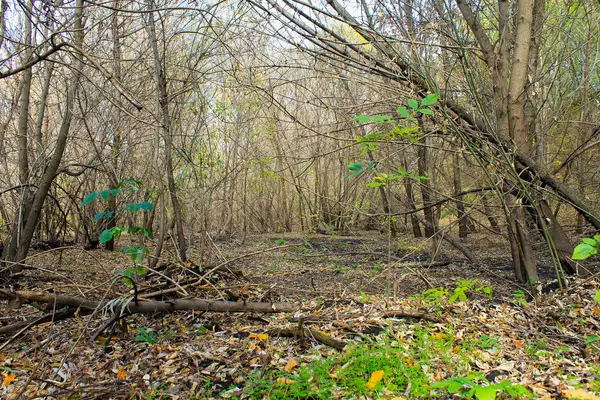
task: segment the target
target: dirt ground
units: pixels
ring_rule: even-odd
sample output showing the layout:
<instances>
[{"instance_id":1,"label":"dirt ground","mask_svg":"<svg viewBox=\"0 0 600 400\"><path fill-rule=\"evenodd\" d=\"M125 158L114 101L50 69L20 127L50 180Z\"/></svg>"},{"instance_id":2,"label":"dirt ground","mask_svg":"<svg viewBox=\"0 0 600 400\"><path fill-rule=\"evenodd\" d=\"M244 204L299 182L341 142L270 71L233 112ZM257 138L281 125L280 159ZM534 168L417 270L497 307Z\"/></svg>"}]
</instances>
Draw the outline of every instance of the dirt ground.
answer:
<instances>
[{"instance_id":1,"label":"dirt ground","mask_svg":"<svg viewBox=\"0 0 600 400\"><path fill-rule=\"evenodd\" d=\"M517 290L530 291L514 282L509 250L501 238L472 235L466 244L480 260L479 266L466 263L463 256L443 242L435 263L426 255L429 244L405 237L392 239L374 232L358 232L351 235L313 235L285 234L251 235L244 239L236 237L214 242L215 256L211 265L200 265L205 253L191 246L189 266L176 262L173 249L168 250L159 262L158 273L150 273L139 283L138 294L141 299L149 293L196 281L197 276L218 265L223 266L209 281L188 286L190 297L236 301L289 302L297 304L298 310L291 314L228 314L193 312L133 315L92 341L92 336L110 314L100 309L91 316L82 316L33 326L0 338L0 360L3 364L4 385L0 391L0 398L128 398L132 395L149 399L153 393L166 393L172 398L211 398L233 386L241 389L250 372L279 365L287 356L303 354L313 358L308 350L292 338L279 338L269 345L250 340L260 334L274 335L276 329L296 325L299 317L320 314L319 326L340 340L351 340L352 334L382 330L374 320L378 312L404 304L407 299L433 287L455 288L459 280L474 280L493 289L491 301L484 293L475 293L473 299L489 305L509 302ZM113 272L131 265L127 257L119 252L87 251L76 246L37 252L26 261L29 267L13 289L41 291L97 299L107 299L125 295L130 291ZM1 301L0 328L34 318L52 309L49 305L25 304L18 308ZM540 267L545 285L552 288L553 274L551 265L542 261ZM315 342L322 356L333 350ZM157 298L164 300L178 296L171 293ZM270 355L265 363L265 352Z\"/></svg>"}]
</instances>

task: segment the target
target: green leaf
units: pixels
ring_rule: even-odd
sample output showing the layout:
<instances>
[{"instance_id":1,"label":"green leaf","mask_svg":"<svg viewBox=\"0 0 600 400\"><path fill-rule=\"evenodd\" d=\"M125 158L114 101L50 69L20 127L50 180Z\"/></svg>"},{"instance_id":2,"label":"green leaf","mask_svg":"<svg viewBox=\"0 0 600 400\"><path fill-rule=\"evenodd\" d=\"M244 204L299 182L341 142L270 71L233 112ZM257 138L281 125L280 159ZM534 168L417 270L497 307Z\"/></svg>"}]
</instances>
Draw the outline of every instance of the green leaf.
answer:
<instances>
[{"instance_id":1,"label":"green leaf","mask_svg":"<svg viewBox=\"0 0 600 400\"><path fill-rule=\"evenodd\" d=\"M371 117L372 121L378 123L382 123L392 121L392 117L389 115L376 115Z\"/></svg>"},{"instance_id":2,"label":"green leaf","mask_svg":"<svg viewBox=\"0 0 600 400\"><path fill-rule=\"evenodd\" d=\"M583 260L588 258L591 256L596 254L598 250L596 247L583 243L581 243L575 247L574 252L572 258L575 260Z\"/></svg>"},{"instance_id":3,"label":"green leaf","mask_svg":"<svg viewBox=\"0 0 600 400\"><path fill-rule=\"evenodd\" d=\"M378 182L370 182L366 185L369 187L379 187L384 185L384 183Z\"/></svg>"},{"instance_id":4,"label":"green leaf","mask_svg":"<svg viewBox=\"0 0 600 400\"><path fill-rule=\"evenodd\" d=\"M370 162L367 167L367 169L373 169L373 168L375 165L375 161L370 161Z\"/></svg>"},{"instance_id":5,"label":"green leaf","mask_svg":"<svg viewBox=\"0 0 600 400\"><path fill-rule=\"evenodd\" d=\"M598 290L595 294L594 300L597 302L600 302L600 290Z\"/></svg>"},{"instance_id":6,"label":"green leaf","mask_svg":"<svg viewBox=\"0 0 600 400\"><path fill-rule=\"evenodd\" d=\"M370 116L360 115L352 118L360 123L367 123L369 122L382 123L391 121L392 119L390 115L376 115Z\"/></svg>"},{"instance_id":7,"label":"green leaf","mask_svg":"<svg viewBox=\"0 0 600 400\"><path fill-rule=\"evenodd\" d=\"M353 178L361 175L364 171L357 171L348 176L349 180L351 178Z\"/></svg>"},{"instance_id":8,"label":"green leaf","mask_svg":"<svg viewBox=\"0 0 600 400\"><path fill-rule=\"evenodd\" d=\"M140 209L139 204L133 203L131 204L127 204L126 209L127 211L132 212L134 213L139 211Z\"/></svg>"},{"instance_id":9,"label":"green leaf","mask_svg":"<svg viewBox=\"0 0 600 400\"><path fill-rule=\"evenodd\" d=\"M142 231L143 235L150 239L152 239L152 233L150 229L144 227L141 231Z\"/></svg>"},{"instance_id":10,"label":"green leaf","mask_svg":"<svg viewBox=\"0 0 600 400\"><path fill-rule=\"evenodd\" d=\"M478 400L495 400L496 398L496 388L492 385L488 386L477 386L475 389L475 395Z\"/></svg>"},{"instance_id":11,"label":"green leaf","mask_svg":"<svg viewBox=\"0 0 600 400\"><path fill-rule=\"evenodd\" d=\"M593 238L595 240L599 243L600 243L600 235L594 235Z\"/></svg>"},{"instance_id":12,"label":"green leaf","mask_svg":"<svg viewBox=\"0 0 600 400\"><path fill-rule=\"evenodd\" d=\"M99 193L103 200L107 201L110 195L110 191L109 190L105 190Z\"/></svg>"},{"instance_id":13,"label":"green leaf","mask_svg":"<svg viewBox=\"0 0 600 400\"><path fill-rule=\"evenodd\" d=\"M154 205L150 202L145 201L140 203L139 204L140 209L146 211L151 211L154 209Z\"/></svg>"},{"instance_id":14,"label":"green leaf","mask_svg":"<svg viewBox=\"0 0 600 400\"><path fill-rule=\"evenodd\" d=\"M93 221L97 221L106 215L106 212L104 211L101 212L95 215L93 219L95 220Z\"/></svg>"},{"instance_id":15,"label":"green leaf","mask_svg":"<svg viewBox=\"0 0 600 400\"><path fill-rule=\"evenodd\" d=\"M399 174L403 176L407 176L407 172L405 168L401 167L397 167L399 168L397 170Z\"/></svg>"},{"instance_id":16,"label":"green leaf","mask_svg":"<svg viewBox=\"0 0 600 400\"><path fill-rule=\"evenodd\" d=\"M420 109L417 111L425 115L432 115L434 114L432 110L424 108L422 109Z\"/></svg>"},{"instance_id":17,"label":"green leaf","mask_svg":"<svg viewBox=\"0 0 600 400\"><path fill-rule=\"evenodd\" d=\"M348 169L351 171L359 171L363 169L363 164L359 163L352 163L348 165Z\"/></svg>"},{"instance_id":18,"label":"green leaf","mask_svg":"<svg viewBox=\"0 0 600 400\"><path fill-rule=\"evenodd\" d=\"M123 229L119 227L116 227L111 229L111 232L115 240L119 239L120 236L123 231Z\"/></svg>"},{"instance_id":19,"label":"green leaf","mask_svg":"<svg viewBox=\"0 0 600 400\"><path fill-rule=\"evenodd\" d=\"M596 242L596 240L589 238L582 238L581 241L586 244L590 245L597 248L598 246L598 242Z\"/></svg>"},{"instance_id":20,"label":"green leaf","mask_svg":"<svg viewBox=\"0 0 600 400\"><path fill-rule=\"evenodd\" d=\"M416 111L419 107L419 105L417 101L413 99L409 99L407 102L408 106L412 109Z\"/></svg>"},{"instance_id":21,"label":"green leaf","mask_svg":"<svg viewBox=\"0 0 600 400\"><path fill-rule=\"evenodd\" d=\"M97 192L92 192L86 196L82 202L81 205L84 206L87 204L92 202L98 197L99 193Z\"/></svg>"},{"instance_id":22,"label":"green leaf","mask_svg":"<svg viewBox=\"0 0 600 400\"><path fill-rule=\"evenodd\" d=\"M588 336L590 337L586 338L585 343L587 345L600 341L600 337L596 336Z\"/></svg>"},{"instance_id":23,"label":"green leaf","mask_svg":"<svg viewBox=\"0 0 600 400\"><path fill-rule=\"evenodd\" d=\"M99 237L99 243L102 244L103 244L113 239L113 232L109 229L107 229L102 232Z\"/></svg>"},{"instance_id":24,"label":"green leaf","mask_svg":"<svg viewBox=\"0 0 600 400\"><path fill-rule=\"evenodd\" d=\"M408 118L409 116L409 112L407 108L403 106L399 106L397 110L400 115L405 118Z\"/></svg>"},{"instance_id":25,"label":"green leaf","mask_svg":"<svg viewBox=\"0 0 600 400\"><path fill-rule=\"evenodd\" d=\"M437 103L439 98L439 94L435 93L432 93L425 97L421 102L421 106L428 106L433 105Z\"/></svg>"}]
</instances>

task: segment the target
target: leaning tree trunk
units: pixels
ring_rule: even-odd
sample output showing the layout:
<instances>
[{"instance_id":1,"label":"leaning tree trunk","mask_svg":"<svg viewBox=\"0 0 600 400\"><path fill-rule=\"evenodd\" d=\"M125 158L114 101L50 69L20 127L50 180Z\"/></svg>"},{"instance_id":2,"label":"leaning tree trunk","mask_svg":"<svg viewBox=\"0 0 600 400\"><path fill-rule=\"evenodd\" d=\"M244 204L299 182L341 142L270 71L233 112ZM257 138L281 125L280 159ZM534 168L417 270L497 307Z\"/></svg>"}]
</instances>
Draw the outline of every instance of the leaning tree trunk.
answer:
<instances>
[{"instance_id":1,"label":"leaning tree trunk","mask_svg":"<svg viewBox=\"0 0 600 400\"><path fill-rule=\"evenodd\" d=\"M73 117L73 108L75 99L78 94L79 84L83 66L82 56L80 49L82 48L84 36L83 25L83 0L77 0L75 5L74 24L74 41L72 47L77 50L73 53L74 61L72 71L72 76L68 86L63 118L56 141L54 153L48 163L34 194L32 202L28 212L16 253L13 259L6 259L3 261L16 262L16 264L12 264L10 270L13 272L18 272L23 269L20 263L27 257L33 236L41 214L45 199L57 173L66 145L71 124Z\"/></svg>"}]
</instances>

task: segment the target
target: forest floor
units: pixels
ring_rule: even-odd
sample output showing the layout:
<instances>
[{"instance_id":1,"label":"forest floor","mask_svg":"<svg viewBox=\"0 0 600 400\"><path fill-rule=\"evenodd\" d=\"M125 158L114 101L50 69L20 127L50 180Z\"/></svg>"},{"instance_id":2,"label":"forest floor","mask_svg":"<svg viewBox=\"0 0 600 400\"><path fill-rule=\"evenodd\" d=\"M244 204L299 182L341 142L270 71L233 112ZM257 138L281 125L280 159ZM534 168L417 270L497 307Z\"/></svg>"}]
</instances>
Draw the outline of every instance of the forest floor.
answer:
<instances>
[{"instance_id":1,"label":"forest floor","mask_svg":"<svg viewBox=\"0 0 600 400\"><path fill-rule=\"evenodd\" d=\"M502 241L482 234L469 237L467 244L482 262L476 266L464 262L459 254L442 244L438 261L431 264L417 240L405 238L391 239L371 231L345 236L282 234L248 236L214 243L212 251L218 256L212 266L227 260L226 268L205 282L185 287L190 297L245 302L293 302L299 307L292 313L210 313L193 311L131 315L93 340L93 335L110 316L105 308L90 315L34 325L0 337L1 398L115 399L304 398L478 398L567 398L600 399L600 296L597 274L574 280L566 290L554 286L552 267L541 266L544 284L533 298L529 288L515 285L508 249ZM28 268L13 289L41 291L101 300L126 295L129 290L113 271L126 268L131 261L122 253L69 247L38 252L27 260ZM184 284L197 281L197 276L170 253L160 262L158 274L150 273L138 284L138 296ZM0 304L0 329L52 311L52 305L34 304ZM192 266L200 263L203 250L190 248ZM178 297L173 293L161 296L161 300Z\"/></svg>"}]
</instances>

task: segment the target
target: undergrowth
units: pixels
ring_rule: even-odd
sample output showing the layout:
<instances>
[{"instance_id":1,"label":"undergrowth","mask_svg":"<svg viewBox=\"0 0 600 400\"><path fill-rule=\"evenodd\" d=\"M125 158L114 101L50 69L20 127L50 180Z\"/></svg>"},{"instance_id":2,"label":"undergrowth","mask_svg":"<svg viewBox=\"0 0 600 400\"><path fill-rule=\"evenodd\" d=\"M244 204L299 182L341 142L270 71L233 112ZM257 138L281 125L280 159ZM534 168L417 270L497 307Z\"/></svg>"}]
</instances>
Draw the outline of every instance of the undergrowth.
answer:
<instances>
[{"instance_id":1,"label":"undergrowth","mask_svg":"<svg viewBox=\"0 0 600 400\"><path fill-rule=\"evenodd\" d=\"M309 363L294 371L272 370L261 378L259 372L251 376L244 390L244 398L259 399L320 399L343 398L385 398L408 399L447 398L448 394L458 395L465 398L494 399L500 396L511 398L531 398L531 393L524 387L504 379L492 384L481 372L473 372L473 365L483 352L499 352L497 339L483 335L460 339L451 328L441 330L433 325L416 325L398 329L388 329L375 338L368 338L352 345L342 353L338 353Z\"/></svg>"}]
</instances>

